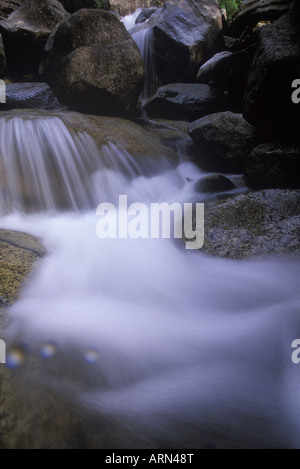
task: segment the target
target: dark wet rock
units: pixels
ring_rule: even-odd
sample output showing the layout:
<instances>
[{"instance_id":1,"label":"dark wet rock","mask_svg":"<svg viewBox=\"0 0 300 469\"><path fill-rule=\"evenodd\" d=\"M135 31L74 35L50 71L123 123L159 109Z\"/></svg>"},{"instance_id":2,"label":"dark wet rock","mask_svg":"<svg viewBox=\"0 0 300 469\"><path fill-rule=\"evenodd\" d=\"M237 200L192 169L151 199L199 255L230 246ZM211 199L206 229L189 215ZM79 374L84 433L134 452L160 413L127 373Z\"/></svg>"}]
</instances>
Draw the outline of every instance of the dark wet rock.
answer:
<instances>
[{"instance_id":1,"label":"dark wet rock","mask_svg":"<svg viewBox=\"0 0 300 469\"><path fill-rule=\"evenodd\" d=\"M159 80L162 85L177 82L191 82L195 81L198 70L201 64L211 57L216 51L219 41L219 37L222 26L222 17L217 1L213 0L198 0L197 2L192 0L169 0L158 13L153 15L150 20L150 24L153 26L155 58L156 66Z\"/></svg>"},{"instance_id":2,"label":"dark wet rock","mask_svg":"<svg viewBox=\"0 0 300 469\"><path fill-rule=\"evenodd\" d=\"M265 256L273 254L300 253L300 191L278 190L265 190L236 196L232 198L206 204L205 209L205 243L202 252L221 257L237 259L258 256Z\"/></svg>"},{"instance_id":3,"label":"dark wet rock","mask_svg":"<svg viewBox=\"0 0 300 469\"><path fill-rule=\"evenodd\" d=\"M146 9L144 8L138 16L136 20L136 24L140 24L148 20L157 10L157 8L152 8Z\"/></svg>"},{"instance_id":4,"label":"dark wet rock","mask_svg":"<svg viewBox=\"0 0 300 469\"><path fill-rule=\"evenodd\" d=\"M294 80L300 78L300 36L299 32L300 16L300 2L295 2L293 10L270 25L259 29L258 36L258 48L251 69L245 94L243 114L246 120L259 128L265 137L271 140L276 140L281 136L290 140L299 140L300 105L292 102L292 84Z\"/></svg>"},{"instance_id":5,"label":"dark wet rock","mask_svg":"<svg viewBox=\"0 0 300 469\"><path fill-rule=\"evenodd\" d=\"M207 116L192 123L189 127L189 132L192 138L201 150L209 154L212 159L217 158L226 165L227 169L241 174L244 170L245 159L257 144L256 130L253 126L244 120L242 114L235 114L231 112L224 112Z\"/></svg>"},{"instance_id":6,"label":"dark wet rock","mask_svg":"<svg viewBox=\"0 0 300 469\"><path fill-rule=\"evenodd\" d=\"M58 98L62 103L82 112L87 112L99 114L119 115L134 112L143 86L144 78L144 65L138 47L126 30L124 26L113 13L102 10L92 10L82 9L60 24L48 41L45 50L42 69L48 82Z\"/></svg>"},{"instance_id":7,"label":"dark wet rock","mask_svg":"<svg viewBox=\"0 0 300 469\"><path fill-rule=\"evenodd\" d=\"M43 49L52 31L57 24L68 16L68 14L57 0L29 0L16 10L6 19L0 22L0 31L2 35L6 53L7 64L9 71L20 73L33 73L37 72Z\"/></svg>"},{"instance_id":8,"label":"dark wet rock","mask_svg":"<svg viewBox=\"0 0 300 469\"><path fill-rule=\"evenodd\" d=\"M58 109L62 107L50 87L45 83L13 83L6 86L6 104L1 106L1 110L5 109L36 109L51 110Z\"/></svg>"},{"instance_id":9,"label":"dark wet rock","mask_svg":"<svg viewBox=\"0 0 300 469\"><path fill-rule=\"evenodd\" d=\"M194 84L176 83L163 86L158 89L154 96L148 99L145 104L145 109L150 116L171 119L185 119L191 121L216 112L227 110L230 105L223 93L205 84Z\"/></svg>"},{"instance_id":10,"label":"dark wet rock","mask_svg":"<svg viewBox=\"0 0 300 469\"><path fill-rule=\"evenodd\" d=\"M255 50L253 46L235 53L227 51L220 52L215 55L198 70L197 82L202 83L206 83L216 87L221 90L228 91L228 95L236 109L241 113L244 94L247 85L249 73Z\"/></svg>"},{"instance_id":11,"label":"dark wet rock","mask_svg":"<svg viewBox=\"0 0 300 469\"><path fill-rule=\"evenodd\" d=\"M300 188L300 145L262 144L253 150L245 162L245 181L248 186L255 189L270 188Z\"/></svg>"},{"instance_id":12,"label":"dark wet rock","mask_svg":"<svg viewBox=\"0 0 300 469\"><path fill-rule=\"evenodd\" d=\"M60 0L60 2L63 6L67 12L72 13L84 8L87 9L101 9L110 10L111 8L110 1L108 0Z\"/></svg>"},{"instance_id":13,"label":"dark wet rock","mask_svg":"<svg viewBox=\"0 0 300 469\"><path fill-rule=\"evenodd\" d=\"M241 5L238 13L231 24L230 28L230 32L237 37L241 35L244 30L254 28L259 22L266 21L274 21L283 15L288 12L292 0L244 0Z\"/></svg>"},{"instance_id":14,"label":"dark wet rock","mask_svg":"<svg viewBox=\"0 0 300 469\"><path fill-rule=\"evenodd\" d=\"M1 76L5 73L6 69L6 56L3 42L2 37L0 34L0 76Z\"/></svg>"},{"instance_id":15,"label":"dark wet rock","mask_svg":"<svg viewBox=\"0 0 300 469\"><path fill-rule=\"evenodd\" d=\"M205 177L198 181L195 186L195 190L201 193L214 193L227 192L235 189L236 187L230 179L225 176L218 174L213 174Z\"/></svg>"}]
</instances>

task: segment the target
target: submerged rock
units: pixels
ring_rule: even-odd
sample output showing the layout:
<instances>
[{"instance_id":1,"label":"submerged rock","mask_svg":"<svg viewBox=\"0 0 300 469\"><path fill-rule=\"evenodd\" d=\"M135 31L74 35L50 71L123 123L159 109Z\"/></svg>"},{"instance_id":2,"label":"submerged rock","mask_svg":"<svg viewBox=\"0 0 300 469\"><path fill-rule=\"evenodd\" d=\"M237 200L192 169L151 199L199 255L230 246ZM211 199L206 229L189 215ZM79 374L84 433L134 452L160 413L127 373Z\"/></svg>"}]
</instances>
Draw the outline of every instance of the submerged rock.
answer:
<instances>
[{"instance_id":1,"label":"submerged rock","mask_svg":"<svg viewBox=\"0 0 300 469\"><path fill-rule=\"evenodd\" d=\"M57 24L68 16L68 14L57 0L29 0L16 10L6 19L0 22L0 31L2 34L5 47L8 68L11 72L24 73L36 73L41 59L43 49L52 31Z\"/></svg>"},{"instance_id":2,"label":"submerged rock","mask_svg":"<svg viewBox=\"0 0 300 469\"><path fill-rule=\"evenodd\" d=\"M6 104L1 106L1 109L31 109L54 110L62 107L50 87L45 83L13 83L6 86Z\"/></svg>"},{"instance_id":3,"label":"submerged rock","mask_svg":"<svg viewBox=\"0 0 300 469\"><path fill-rule=\"evenodd\" d=\"M134 112L143 86L144 78L144 65L138 47L126 30L124 26L113 13L102 10L90 10L82 9L60 24L51 36L46 46L43 64L43 69L46 79L54 91L60 102L80 111L101 114L118 115Z\"/></svg>"},{"instance_id":4,"label":"submerged rock","mask_svg":"<svg viewBox=\"0 0 300 469\"><path fill-rule=\"evenodd\" d=\"M230 179L223 175L217 174L213 174L205 177L198 181L195 186L195 190L201 193L211 193L228 192L236 188L236 187Z\"/></svg>"},{"instance_id":5,"label":"submerged rock","mask_svg":"<svg viewBox=\"0 0 300 469\"><path fill-rule=\"evenodd\" d=\"M0 275L1 279L0 286L0 306L4 306L11 305L16 299L23 284L28 276L32 271L34 263L39 259L45 255L45 250L37 239L27 234L0 229Z\"/></svg>"},{"instance_id":6,"label":"submerged rock","mask_svg":"<svg viewBox=\"0 0 300 469\"><path fill-rule=\"evenodd\" d=\"M191 121L216 112L228 110L229 104L223 93L205 84L197 84L176 83L159 87L154 96L148 99L145 104L145 108L149 116L179 120L185 119Z\"/></svg>"},{"instance_id":7,"label":"submerged rock","mask_svg":"<svg viewBox=\"0 0 300 469\"><path fill-rule=\"evenodd\" d=\"M192 138L197 144L199 148L209 155L213 159L218 159L224 165L226 169L239 173L243 173L245 165L245 159L257 144L256 128L244 120L242 114L235 114L231 112L224 112L222 113L212 114L194 122L189 127L189 132Z\"/></svg>"},{"instance_id":8,"label":"submerged rock","mask_svg":"<svg viewBox=\"0 0 300 469\"><path fill-rule=\"evenodd\" d=\"M202 252L222 257L235 259L274 254L300 253L300 191L278 190L268 190L240 195L228 199L206 204L205 211L205 243Z\"/></svg>"}]
</instances>

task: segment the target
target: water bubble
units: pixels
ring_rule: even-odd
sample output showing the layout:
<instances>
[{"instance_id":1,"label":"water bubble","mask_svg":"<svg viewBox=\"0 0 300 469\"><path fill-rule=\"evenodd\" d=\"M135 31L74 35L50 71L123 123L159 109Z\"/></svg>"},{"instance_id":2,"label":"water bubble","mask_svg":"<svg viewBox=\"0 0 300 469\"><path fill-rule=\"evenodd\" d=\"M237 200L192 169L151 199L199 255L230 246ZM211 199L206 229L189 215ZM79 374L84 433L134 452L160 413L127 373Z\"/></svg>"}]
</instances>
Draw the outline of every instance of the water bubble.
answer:
<instances>
[{"instance_id":1,"label":"water bubble","mask_svg":"<svg viewBox=\"0 0 300 469\"><path fill-rule=\"evenodd\" d=\"M96 349L89 349L85 352L84 357L87 363L92 364L94 364L98 361L99 357L99 351Z\"/></svg>"},{"instance_id":2,"label":"water bubble","mask_svg":"<svg viewBox=\"0 0 300 469\"><path fill-rule=\"evenodd\" d=\"M20 367L25 364L26 359L26 355L24 351L20 348L12 348L9 352L6 359L6 366L11 369L15 369Z\"/></svg>"},{"instance_id":3,"label":"water bubble","mask_svg":"<svg viewBox=\"0 0 300 469\"><path fill-rule=\"evenodd\" d=\"M40 352L42 357L45 358L51 358L56 354L57 350L57 344L54 342L49 342L45 344L44 344Z\"/></svg>"}]
</instances>

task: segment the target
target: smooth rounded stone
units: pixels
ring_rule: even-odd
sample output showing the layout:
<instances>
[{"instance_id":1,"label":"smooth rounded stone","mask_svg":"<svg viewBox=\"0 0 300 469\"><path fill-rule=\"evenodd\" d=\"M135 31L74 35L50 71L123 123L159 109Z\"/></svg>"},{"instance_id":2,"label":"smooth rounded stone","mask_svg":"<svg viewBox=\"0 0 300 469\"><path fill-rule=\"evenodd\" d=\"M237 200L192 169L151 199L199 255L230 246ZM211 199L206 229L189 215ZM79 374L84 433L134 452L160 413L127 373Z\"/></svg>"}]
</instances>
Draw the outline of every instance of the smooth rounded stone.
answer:
<instances>
[{"instance_id":1,"label":"smooth rounded stone","mask_svg":"<svg viewBox=\"0 0 300 469\"><path fill-rule=\"evenodd\" d=\"M155 62L159 81L162 85L175 82L182 83L195 81L200 65L212 56L217 50L220 32L222 28L222 16L217 0L170 0L164 4L163 8L153 15L149 21L149 25L153 26Z\"/></svg>"},{"instance_id":2,"label":"smooth rounded stone","mask_svg":"<svg viewBox=\"0 0 300 469\"><path fill-rule=\"evenodd\" d=\"M60 24L50 37L45 48L42 69L49 84L61 103L79 111L98 114L117 115L129 114L134 112L144 83L144 65L138 47L124 26L113 13L102 10L92 10L82 9Z\"/></svg>"},{"instance_id":3,"label":"smooth rounded stone","mask_svg":"<svg viewBox=\"0 0 300 469\"><path fill-rule=\"evenodd\" d=\"M244 98L243 114L246 120L258 127L265 138L276 140L281 136L295 141L299 139L300 105L293 103L292 98L293 89L292 84L294 80L300 78L300 36L299 32L300 16L300 2L296 1L291 11L270 25L259 29L258 36L257 51L252 65Z\"/></svg>"},{"instance_id":4,"label":"smooth rounded stone","mask_svg":"<svg viewBox=\"0 0 300 469\"><path fill-rule=\"evenodd\" d=\"M154 96L148 99L144 105L146 111L149 116L178 120L184 119L191 121L216 112L227 110L230 105L222 92L218 92L216 89L204 84L197 84L175 83L159 87Z\"/></svg>"},{"instance_id":5,"label":"smooth rounded stone","mask_svg":"<svg viewBox=\"0 0 300 469\"><path fill-rule=\"evenodd\" d=\"M29 0L16 10L6 19L0 22L0 31L2 34L5 47L8 70L15 73L36 73L41 59L43 49L52 31L57 24L68 16L68 14L57 0Z\"/></svg>"},{"instance_id":6,"label":"smooth rounded stone","mask_svg":"<svg viewBox=\"0 0 300 469\"><path fill-rule=\"evenodd\" d=\"M6 56L3 41L1 34L0 35L0 76L3 76L4 72L5 73L7 65L6 62Z\"/></svg>"},{"instance_id":7,"label":"smooth rounded stone","mask_svg":"<svg viewBox=\"0 0 300 469\"><path fill-rule=\"evenodd\" d=\"M255 127L244 120L242 115L229 112L224 112L207 116L192 123L189 127L189 132L191 137L201 150L209 155L212 159L216 159L225 165L225 168L237 173L243 173L245 168L245 159L258 143Z\"/></svg>"},{"instance_id":8,"label":"smooth rounded stone","mask_svg":"<svg viewBox=\"0 0 300 469\"><path fill-rule=\"evenodd\" d=\"M235 259L249 258L255 256L266 256L274 254L300 253L300 191L278 190L265 190L236 196L224 200L207 203L205 207L205 242L202 252L216 256Z\"/></svg>"},{"instance_id":9,"label":"smooth rounded stone","mask_svg":"<svg viewBox=\"0 0 300 469\"><path fill-rule=\"evenodd\" d=\"M136 24L140 24L143 23L149 19L157 10L157 8L147 8L149 9L144 8L138 16L136 20Z\"/></svg>"},{"instance_id":10,"label":"smooth rounded stone","mask_svg":"<svg viewBox=\"0 0 300 469\"><path fill-rule=\"evenodd\" d=\"M60 2L63 6L67 12L72 13L84 8L91 9L102 9L109 10L111 9L110 0L60 0Z\"/></svg>"},{"instance_id":11,"label":"smooth rounded stone","mask_svg":"<svg viewBox=\"0 0 300 469\"><path fill-rule=\"evenodd\" d=\"M62 108L62 106L57 99L50 87L45 83L11 83L6 86L6 104L1 105L1 109L9 110L10 109L34 109L53 110Z\"/></svg>"},{"instance_id":12,"label":"smooth rounded stone","mask_svg":"<svg viewBox=\"0 0 300 469\"><path fill-rule=\"evenodd\" d=\"M34 263L45 255L45 251L43 247L37 239L27 234L6 230L0 229L0 275L1 279L0 288L0 306L6 306L10 305L16 300L22 286L28 276L32 271Z\"/></svg>"},{"instance_id":13,"label":"smooth rounded stone","mask_svg":"<svg viewBox=\"0 0 300 469\"><path fill-rule=\"evenodd\" d=\"M223 51L216 54L209 60L203 65L200 68L197 75L197 82L209 84L211 82L218 83L218 82L222 83L225 78L226 80L226 75L235 64L236 62L235 56L232 52L228 51Z\"/></svg>"},{"instance_id":14,"label":"smooth rounded stone","mask_svg":"<svg viewBox=\"0 0 300 469\"><path fill-rule=\"evenodd\" d=\"M300 187L300 145L283 145L275 144L262 144L255 148L248 157L245 162L245 181L248 186L254 189L281 188L296 188Z\"/></svg>"},{"instance_id":15,"label":"smooth rounded stone","mask_svg":"<svg viewBox=\"0 0 300 469\"><path fill-rule=\"evenodd\" d=\"M196 191L202 193L213 193L228 192L235 189L236 187L230 179L223 175L217 174L212 174L214 175L209 175L203 178L196 183L195 188Z\"/></svg>"},{"instance_id":16,"label":"smooth rounded stone","mask_svg":"<svg viewBox=\"0 0 300 469\"><path fill-rule=\"evenodd\" d=\"M166 0L110 0L111 9L117 11L121 16L125 16L133 13L139 8L145 8L158 7L158 8L162 7L165 1Z\"/></svg>"},{"instance_id":17,"label":"smooth rounded stone","mask_svg":"<svg viewBox=\"0 0 300 469\"><path fill-rule=\"evenodd\" d=\"M236 37L240 36L244 30L254 28L259 22L266 21L274 21L289 11L292 0L244 0L241 4L238 12L230 26L230 33Z\"/></svg>"}]
</instances>

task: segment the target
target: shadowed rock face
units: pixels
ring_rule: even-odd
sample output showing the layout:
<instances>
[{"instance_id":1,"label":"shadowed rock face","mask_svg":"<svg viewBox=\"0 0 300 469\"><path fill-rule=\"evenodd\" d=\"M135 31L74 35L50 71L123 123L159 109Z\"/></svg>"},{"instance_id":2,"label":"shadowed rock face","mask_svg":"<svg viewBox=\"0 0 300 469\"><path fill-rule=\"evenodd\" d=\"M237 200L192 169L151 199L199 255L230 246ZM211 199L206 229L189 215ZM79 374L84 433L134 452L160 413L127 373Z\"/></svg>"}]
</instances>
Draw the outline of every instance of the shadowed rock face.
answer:
<instances>
[{"instance_id":1,"label":"shadowed rock face","mask_svg":"<svg viewBox=\"0 0 300 469\"><path fill-rule=\"evenodd\" d=\"M231 33L239 37L246 28L252 28L256 26L258 22L265 21L272 21L277 19L284 14L288 12L292 0L244 0L241 5L239 11L231 25L230 29Z\"/></svg>"},{"instance_id":2,"label":"shadowed rock face","mask_svg":"<svg viewBox=\"0 0 300 469\"><path fill-rule=\"evenodd\" d=\"M18 73L36 73L41 59L43 49L49 36L56 25L68 16L68 14L57 0L45 0L42 2L39 0L29 0L15 11L6 19L0 22L0 31L2 34L5 47L8 68L11 72Z\"/></svg>"},{"instance_id":3,"label":"shadowed rock face","mask_svg":"<svg viewBox=\"0 0 300 469\"><path fill-rule=\"evenodd\" d=\"M208 153L212 159L220 160L220 164L227 165L224 169L228 169L234 172L243 172L246 158L258 142L255 127L244 120L242 115L229 112L224 112L207 116L192 123L189 128L190 135L197 144L201 150Z\"/></svg>"},{"instance_id":4,"label":"shadowed rock face","mask_svg":"<svg viewBox=\"0 0 300 469\"><path fill-rule=\"evenodd\" d=\"M296 1L291 11L270 25L259 29L257 51L252 65L244 98L244 104L243 113L246 120L255 125L269 138L277 139L281 135L295 141L299 139L300 106L292 103L292 82L300 77L300 37L299 33L300 15L300 2Z\"/></svg>"},{"instance_id":5,"label":"shadowed rock face","mask_svg":"<svg viewBox=\"0 0 300 469\"><path fill-rule=\"evenodd\" d=\"M153 15L149 21L149 25L153 27L155 59L159 81L163 84L178 82L191 82L195 81L200 65L215 53L218 42L219 34L222 28L222 17L218 3L214 0L200 0L196 1L188 0L170 0L157 13Z\"/></svg>"},{"instance_id":6,"label":"shadowed rock face","mask_svg":"<svg viewBox=\"0 0 300 469\"><path fill-rule=\"evenodd\" d=\"M142 89L144 78L144 65L138 47L126 30L124 26L113 13L102 10L86 10L82 9L60 24L51 37L50 37L45 49L45 55L42 67L48 82L61 102L80 111L101 114L117 115L134 112Z\"/></svg>"},{"instance_id":7,"label":"shadowed rock face","mask_svg":"<svg viewBox=\"0 0 300 469\"><path fill-rule=\"evenodd\" d=\"M228 109L229 104L223 93L205 84L174 83L160 87L154 95L146 101L145 106L146 111L150 116L171 119L181 119L191 121L219 111L223 111Z\"/></svg>"},{"instance_id":8,"label":"shadowed rock face","mask_svg":"<svg viewBox=\"0 0 300 469\"><path fill-rule=\"evenodd\" d=\"M12 304L16 299L21 287L32 270L34 263L46 254L39 241L35 238L27 234L4 230L0 229L0 275L1 279L0 286L0 307Z\"/></svg>"}]
</instances>

